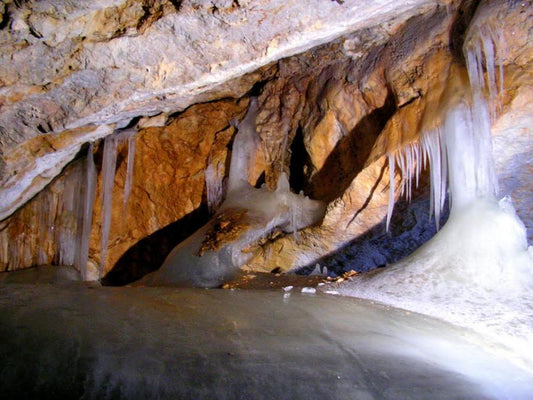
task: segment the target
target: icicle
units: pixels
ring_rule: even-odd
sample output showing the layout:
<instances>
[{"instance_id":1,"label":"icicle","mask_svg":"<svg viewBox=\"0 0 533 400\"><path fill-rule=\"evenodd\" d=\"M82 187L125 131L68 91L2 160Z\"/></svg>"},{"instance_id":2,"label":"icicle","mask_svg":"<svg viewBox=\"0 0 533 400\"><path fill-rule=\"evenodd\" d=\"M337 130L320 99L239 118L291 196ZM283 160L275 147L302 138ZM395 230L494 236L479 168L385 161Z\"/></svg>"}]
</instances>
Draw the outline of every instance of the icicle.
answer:
<instances>
[{"instance_id":1,"label":"icicle","mask_svg":"<svg viewBox=\"0 0 533 400\"><path fill-rule=\"evenodd\" d=\"M81 196L80 196L83 171L79 162L76 162L66 174L64 178L64 185L62 193L59 194L58 209L58 219L59 223L55 230L56 236L55 241L58 247L58 259L60 265L74 265L77 247L76 242L78 223L79 208L81 201Z\"/></svg>"},{"instance_id":2,"label":"icicle","mask_svg":"<svg viewBox=\"0 0 533 400\"><path fill-rule=\"evenodd\" d=\"M478 108L475 103L481 100L486 101L484 90L486 87L488 94L488 107L490 114L490 120L494 121L501 110L501 97L503 93L504 86L503 63L504 40L498 29L485 22L483 14L484 10L480 7L475 15L468 31L463 50L467 63L467 67L474 99L474 108ZM486 79L483 73L484 69L487 71Z\"/></svg>"},{"instance_id":3,"label":"icicle","mask_svg":"<svg viewBox=\"0 0 533 400\"><path fill-rule=\"evenodd\" d=\"M100 271L100 277L102 277L104 270L111 222L112 200L115 172L116 172L117 144L116 138L112 136L107 136L104 141L102 173L102 206L101 219L102 223L101 230L101 248Z\"/></svg>"},{"instance_id":4,"label":"icicle","mask_svg":"<svg viewBox=\"0 0 533 400\"><path fill-rule=\"evenodd\" d=\"M223 177L224 179L223 170L222 172L223 165L217 161L216 165L210 160L204 174L205 176L206 187L207 201L208 209L210 214L214 214L218 208L222 203L224 196Z\"/></svg>"},{"instance_id":5,"label":"icicle","mask_svg":"<svg viewBox=\"0 0 533 400\"><path fill-rule=\"evenodd\" d=\"M78 227L78 243L75 264L76 268L80 271L81 276L84 281L89 279L87 269L90 235L91 231L96 183L97 177L93 154L93 145L92 142L89 146L85 163L85 184L82 191L83 201L81 220L81 223Z\"/></svg>"},{"instance_id":6,"label":"icicle","mask_svg":"<svg viewBox=\"0 0 533 400\"><path fill-rule=\"evenodd\" d=\"M128 154L127 161L127 170L125 183L124 187L123 204L123 212L125 212L130 195L133 182L134 165L135 157L136 131L128 132L127 137Z\"/></svg>"},{"instance_id":7,"label":"icicle","mask_svg":"<svg viewBox=\"0 0 533 400\"><path fill-rule=\"evenodd\" d=\"M388 154L389 176L390 181L389 196L389 201L388 206L386 226L386 230L389 231L389 228L395 201L395 185L394 181L395 175L395 159L394 154Z\"/></svg>"},{"instance_id":8,"label":"icicle","mask_svg":"<svg viewBox=\"0 0 533 400\"><path fill-rule=\"evenodd\" d=\"M421 148L420 144L419 146L417 143L414 147L415 151L416 167L416 177L415 175L416 188L420 187L419 186L419 182L421 170L421 166L423 162L424 165L424 169L425 167L425 158L422 162Z\"/></svg>"}]
</instances>

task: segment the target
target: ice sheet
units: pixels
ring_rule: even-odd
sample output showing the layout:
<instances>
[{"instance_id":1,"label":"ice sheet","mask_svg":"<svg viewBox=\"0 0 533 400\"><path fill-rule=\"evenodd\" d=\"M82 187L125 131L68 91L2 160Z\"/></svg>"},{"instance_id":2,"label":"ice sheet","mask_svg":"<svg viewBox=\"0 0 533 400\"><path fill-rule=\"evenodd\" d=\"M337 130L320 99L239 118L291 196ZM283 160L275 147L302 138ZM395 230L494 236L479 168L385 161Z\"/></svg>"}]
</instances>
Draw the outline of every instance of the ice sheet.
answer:
<instances>
[{"instance_id":1,"label":"ice sheet","mask_svg":"<svg viewBox=\"0 0 533 400\"><path fill-rule=\"evenodd\" d=\"M139 399L318 399L322 400L365 399L529 399L533 397L533 380L531 374L494 353L495 349L478 336L430 318L353 299L278 291L255 292L164 288L110 288L79 285L3 285L0 291L0 368L3 396L10 399L27 398Z\"/></svg>"}]
</instances>

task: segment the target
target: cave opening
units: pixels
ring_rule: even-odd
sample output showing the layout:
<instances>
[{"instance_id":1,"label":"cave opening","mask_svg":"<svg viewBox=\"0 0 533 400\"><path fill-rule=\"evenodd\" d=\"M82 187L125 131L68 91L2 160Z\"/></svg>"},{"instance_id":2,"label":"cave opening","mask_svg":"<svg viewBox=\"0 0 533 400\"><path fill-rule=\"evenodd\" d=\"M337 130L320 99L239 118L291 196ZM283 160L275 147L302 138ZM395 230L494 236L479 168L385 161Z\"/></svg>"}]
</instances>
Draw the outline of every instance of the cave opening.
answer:
<instances>
[{"instance_id":1,"label":"cave opening","mask_svg":"<svg viewBox=\"0 0 533 400\"><path fill-rule=\"evenodd\" d=\"M290 148L290 157L289 172L290 170L289 179L291 188L294 192L299 193L302 191L306 194L306 188L308 183L309 169L310 168L309 161L309 156L305 148L304 139L301 126L299 126L293 139Z\"/></svg>"}]
</instances>

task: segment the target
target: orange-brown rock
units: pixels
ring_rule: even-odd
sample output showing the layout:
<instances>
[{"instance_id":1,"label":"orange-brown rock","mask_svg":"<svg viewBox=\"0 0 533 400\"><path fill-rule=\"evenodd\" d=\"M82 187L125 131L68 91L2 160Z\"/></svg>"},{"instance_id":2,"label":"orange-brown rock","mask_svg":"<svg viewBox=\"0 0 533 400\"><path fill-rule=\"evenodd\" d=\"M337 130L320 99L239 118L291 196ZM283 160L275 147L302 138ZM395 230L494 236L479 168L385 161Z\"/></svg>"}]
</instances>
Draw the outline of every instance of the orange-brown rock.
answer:
<instances>
[{"instance_id":1,"label":"orange-brown rock","mask_svg":"<svg viewBox=\"0 0 533 400\"><path fill-rule=\"evenodd\" d=\"M196 105L189 108L165 126L160 128L147 128L137 133L133 184L129 201L123 209L123 191L127 166L120 156L113 191L113 208L108 254L105 263L104 274L108 272L128 249L142 239L198 210L205 201L205 180L204 173L210 158L225 161L228 157L228 146L234 134L230 121L242 118L246 109L247 101L224 100L217 102ZM100 249L101 204L98 200L95 205L95 219L91 239L91 258L99 263ZM97 199L101 198L101 180L98 187ZM208 215L204 214L203 221Z\"/></svg>"}]
</instances>

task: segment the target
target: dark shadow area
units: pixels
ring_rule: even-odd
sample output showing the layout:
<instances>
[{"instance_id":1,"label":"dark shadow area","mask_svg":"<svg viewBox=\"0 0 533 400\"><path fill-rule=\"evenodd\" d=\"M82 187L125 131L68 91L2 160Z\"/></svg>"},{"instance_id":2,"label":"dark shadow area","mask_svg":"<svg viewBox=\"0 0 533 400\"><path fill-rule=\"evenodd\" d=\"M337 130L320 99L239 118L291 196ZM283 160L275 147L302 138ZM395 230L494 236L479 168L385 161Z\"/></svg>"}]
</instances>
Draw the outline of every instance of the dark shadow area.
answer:
<instances>
[{"instance_id":1,"label":"dark shadow area","mask_svg":"<svg viewBox=\"0 0 533 400\"><path fill-rule=\"evenodd\" d=\"M309 169L310 159L305 147L303 133L301 127L298 127L294 138L291 143L290 150L291 157L290 160L290 186L295 193L298 193L303 190L305 191L305 185L307 181L307 176L306 171Z\"/></svg>"},{"instance_id":2,"label":"dark shadow area","mask_svg":"<svg viewBox=\"0 0 533 400\"><path fill-rule=\"evenodd\" d=\"M102 284L108 286L120 286L128 284L139 279L148 273L154 271L160 267L171 250L182 241L191 235L208 221L209 215L205 203L202 206L174 223L172 223L141 240L129 249L118 261L113 268L102 280Z\"/></svg>"},{"instance_id":3,"label":"dark shadow area","mask_svg":"<svg viewBox=\"0 0 533 400\"><path fill-rule=\"evenodd\" d=\"M363 204L360 209L359 208L350 220L347 225L347 228L353 222L355 221L359 214L367 208L371 201L373 196L385 174L385 172L388 168L388 164L384 163L382 167L379 175L371 190L369 195ZM390 189L390 182L389 184L389 191Z\"/></svg>"},{"instance_id":4,"label":"dark shadow area","mask_svg":"<svg viewBox=\"0 0 533 400\"><path fill-rule=\"evenodd\" d=\"M357 175L363 168L378 137L388 121L396 111L394 93L390 90L383 106L362 118L360 122L345 136L339 141L326 160L323 167L312 177L309 193L312 198L328 202L332 201L344 193Z\"/></svg>"},{"instance_id":5,"label":"dark shadow area","mask_svg":"<svg viewBox=\"0 0 533 400\"><path fill-rule=\"evenodd\" d=\"M467 29L479 4L479 0L464 0L458 10L457 16L453 22L450 31L450 50L456 61L464 64L465 60L464 59L463 46Z\"/></svg>"},{"instance_id":6,"label":"dark shadow area","mask_svg":"<svg viewBox=\"0 0 533 400\"><path fill-rule=\"evenodd\" d=\"M403 199L396 201L389 232L385 231L385 220L336 251L329 254L300 269L297 273L305 275L310 273L314 270L317 263L321 266L327 268L329 275L339 276L348 271L366 272L375 268L384 267L388 264L395 263L408 256L433 237L437 232L434 216L429 214L429 197L417 199L410 203ZM441 228L449 217L449 205L447 199L440 221Z\"/></svg>"}]
</instances>

